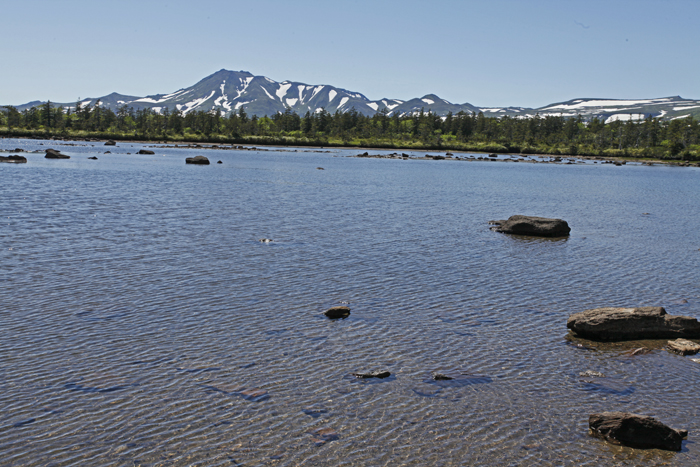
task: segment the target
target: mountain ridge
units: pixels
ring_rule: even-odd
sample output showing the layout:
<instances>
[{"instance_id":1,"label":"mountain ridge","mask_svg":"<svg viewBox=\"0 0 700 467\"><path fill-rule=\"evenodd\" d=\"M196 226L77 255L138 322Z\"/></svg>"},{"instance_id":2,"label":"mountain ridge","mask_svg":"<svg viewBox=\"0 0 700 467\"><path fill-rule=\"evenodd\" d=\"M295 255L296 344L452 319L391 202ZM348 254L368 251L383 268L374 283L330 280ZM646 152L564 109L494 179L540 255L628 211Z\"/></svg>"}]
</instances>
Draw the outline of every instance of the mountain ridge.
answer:
<instances>
[{"instance_id":1,"label":"mountain ridge","mask_svg":"<svg viewBox=\"0 0 700 467\"><path fill-rule=\"evenodd\" d=\"M482 112L489 117L533 118L538 115L542 117L551 115L569 117L581 115L584 119L601 118L608 122L616 120L642 119L650 116L663 119L683 118L689 115L700 117L700 100L685 99L679 96L645 99L578 98L565 101L557 102L538 108L516 107L478 107L469 103L455 104L432 93L406 100L386 98L371 100L361 93L329 85L314 85L288 80L278 82L264 76L254 75L247 71L233 71L221 69L189 87L165 94L154 94L142 97L126 95L114 92L102 97L81 99L81 106L94 105L99 101L101 107L115 111L122 106L133 107L135 111L148 108L158 113L179 111L185 114L194 111L219 111L225 115L243 109L248 115L260 117L290 110L302 116L309 112L345 112L355 109L358 113L371 116L378 112L386 112L389 116L431 111L442 117L460 112ZM45 104L41 101L33 101L16 107L19 111ZM75 110L75 103L54 103L67 109Z\"/></svg>"}]
</instances>

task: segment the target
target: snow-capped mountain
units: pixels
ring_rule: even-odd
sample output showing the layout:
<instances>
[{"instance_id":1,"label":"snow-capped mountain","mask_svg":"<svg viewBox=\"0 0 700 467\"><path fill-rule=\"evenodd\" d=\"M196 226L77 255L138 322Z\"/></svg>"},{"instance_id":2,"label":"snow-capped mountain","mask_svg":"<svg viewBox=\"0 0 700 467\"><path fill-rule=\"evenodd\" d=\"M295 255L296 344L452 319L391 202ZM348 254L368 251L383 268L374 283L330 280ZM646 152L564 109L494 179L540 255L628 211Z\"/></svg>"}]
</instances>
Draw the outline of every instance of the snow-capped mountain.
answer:
<instances>
[{"instance_id":1,"label":"snow-capped mountain","mask_svg":"<svg viewBox=\"0 0 700 467\"><path fill-rule=\"evenodd\" d=\"M224 115L244 109L248 115L270 115L290 109L300 115L319 112L323 109L331 113L338 111L344 112L354 109L361 114L370 115L383 111L390 115L404 115L429 110L442 116L452 113L465 112L483 112L485 116L527 118L551 115L573 117L580 115L587 119L595 117L603 118L607 121L637 119L651 116L666 119L682 118L690 114L700 118L700 100L684 99L678 96L652 99L630 100L602 99L578 99L552 104L536 109L520 107L477 107L468 103L455 104L431 94L408 100L388 99L370 100L362 94L328 85L309 85L304 83L289 81L278 82L263 76L257 76L245 71L230 71L222 69L190 87L166 94L159 94L143 97L122 95L115 93L99 98L83 99L81 105L94 105L99 101L99 106L115 110L124 105L137 109L150 108L157 112L178 110L185 114L198 110L204 111L219 110ZM16 107L21 110L42 104L39 100ZM75 108L76 102L59 104L66 108Z\"/></svg>"}]
</instances>

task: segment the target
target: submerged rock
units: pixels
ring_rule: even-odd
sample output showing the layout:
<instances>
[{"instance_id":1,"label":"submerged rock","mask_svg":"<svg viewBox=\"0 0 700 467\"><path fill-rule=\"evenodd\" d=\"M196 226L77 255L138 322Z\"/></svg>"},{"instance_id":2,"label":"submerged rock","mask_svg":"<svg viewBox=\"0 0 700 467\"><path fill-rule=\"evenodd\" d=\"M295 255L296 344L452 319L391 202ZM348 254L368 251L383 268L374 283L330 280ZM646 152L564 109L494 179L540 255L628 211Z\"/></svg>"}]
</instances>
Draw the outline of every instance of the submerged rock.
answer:
<instances>
[{"instance_id":1,"label":"submerged rock","mask_svg":"<svg viewBox=\"0 0 700 467\"><path fill-rule=\"evenodd\" d=\"M313 435L313 441L318 445L322 445L330 441L338 440L340 437L338 433L334 430L330 428L325 427L314 430L307 432Z\"/></svg>"},{"instance_id":2,"label":"submerged rock","mask_svg":"<svg viewBox=\"0 0 700 467\"><path fill-rule=\"evenodd\" d=\"M273 241L272 239L264 238L260 239L259 238L259 242L264 243L272 243Z\"/></svg>"},{"instance_id":3,"label":"submerged rock","mask_svg":"<svg viewBox=\"0 0 700 467\"><path fill-rule=\"evenodd\" d=\"M391 373L388 371L370 371L372 372L362 373L352 373L352 375L356 377L361 379L374 378L378 378L382 379L391 376Z\"/></svg>"},{"instance_id":4,"label":"submerged rock","mask_svg":"<svg viewBox=\"0 0 700 467\"><path fill-rule=\"evenodd\" d=\"M655 448L680 452L683 438L687 437L687 430L677 430L671 428L651 417L622 412L603 412L590 415L589 420L589 426L591 434L614 444L644 449Z\"/></svg>"},{"instance_id":5,"label":"submerged rock","mask_svg":"<svg viewBox=\"0 0 700 467\"><path fill-rule=\"evenodd\" d=\"M682 355L693 355L697 354L700 350L700 345L696 343L686 339L679 338L675 340L668 342L667 347L669 351L681 354Z\"/></svg>"},{"instance_id":6,"label":"submerged rock","mask_svg":"<svg viewBox=\"0 0 700 467\"><path fill-rule=\"evenodd\" d=\"M324 312L325 316L331 319L336 319L345 318L350 315L350 308L346 306L337 306L330 308Z\"/></svg>"},{"instance_id":7,"label":"submerged rock","mask_svg":"<svg viewBox=\"0 0 700 467\"><path fill-rule=\"evenodd\" d=\"M0 156L0 162L11 163L26 163L27 161L26 157L17 155L10 155L10 156L3 157L5 156Z\"/></svg>"},{"instance_id":8,"label":"submerged rock","mask_svg":"<svg viewBox=\"0 0 700 467\"><path fill-rule=\"evenodd\" d=\"M153 155L155 154L154 151L143 149L142 149L138 151L137 154L144 155Z\"/></svg>"},{"instance_id":9,"label":"submerged rock","mask_svg":"<svg viewBox=\"0 0 700 467\"><path fill-rule=\"evenodd\" d=\"M450 376L435 372L437 373L433 373L432 378L437 381L444 380L453 380L454 378Z\"/></svg>"},{"instance_id":10,"label":"submerged rock","mask_svg":"<svg viewBox=\"0 0 700 467\"><path fill-rule=\"evenodd\" d=\"M93 160L97 160L99 159L95 156L91 156L93 157L88 157L88 159Z\"/></svg>"},{"instance_id":11,"label":"submerged rock","mask_svg":"<svg viewBox=\"0 0 700 467\"><path fill-rule=\"evenodd\" d=\"M587 310L571 315L567 322L567 328L573 331L578 336L593 340L609 341L674 338L682 337L687 338L700 338L700 323L693 317L667 315L663 307L620 308L606 307Z\"/></svg>"},{"instance_id":12,"label":"submerged rock","mask_svg":"<svg viewBox=\"0 0 700 467\"><path fill-rule=\"evenodd\" d=\"M515 215L506 220L499 220L489 221L489 224L495 225L490 229L497 232L520 235L544 237L562 237L569 236L571 230L567 222L561 219L544 218L540 217Z\"/></svg>"},{"instance_id":13,"label":"submerged rock","mask_svg":"<svg viewBox=\"0 0 700 467\"><path fill-rule=\"evenodd\" d=\"M201 155L191 158L186 158L186 164L194 164L205 165L209 165L210 163L207 157Z\"/></svg>"},{"instance_id":14,"label":"submerged rock","mask_svg":"<svg viewBox=\"0 0 700 467\"><path fill-rule=\"evenodd\" d=\"M45 158L50 159L70 159L70 156L66 155L60 153L60 151L52 149L46 149L46 151Z\"/></svg>"}]
</instances>

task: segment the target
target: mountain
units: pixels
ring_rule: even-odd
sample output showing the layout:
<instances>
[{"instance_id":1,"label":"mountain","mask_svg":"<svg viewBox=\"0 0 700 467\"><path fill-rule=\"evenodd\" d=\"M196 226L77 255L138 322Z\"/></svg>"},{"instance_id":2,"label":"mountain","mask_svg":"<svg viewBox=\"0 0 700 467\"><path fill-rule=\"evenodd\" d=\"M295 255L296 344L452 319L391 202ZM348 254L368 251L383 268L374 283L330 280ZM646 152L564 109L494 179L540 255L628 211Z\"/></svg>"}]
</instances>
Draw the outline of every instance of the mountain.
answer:
<instances>
[{"instance_id":1,"label":"mountain","mask_svg":"<svg viewBox=\"0 0 700 467\"><path fill-rule=\"evenodd\" d=\"M597 116L607 121L637 119L651 116L666 119L682 118L690 114L700 118L700 100L683 99L679 96L662 98L633 100L605 99L578 99L551 104L540 108L508 107L477 107L468 103L455 104L431 94L405 101L387 98L374 101L370 100L362 94L328 85L312 85L290 81L277 82L264 76L257 76L245 71L230 71L222 69L191 86L168 94L157 94L144 97L130 96L114 93L98 98L82 99L81 105L95 105L99 99L100 106L114 110L124 105L138 109L150 108L157 112L177 109L186 114L196 110L219 110L225 115L243 108L248 115L270 115L290 109L303 116L308 112L319 112L323 109L331 113L354 110L368 116L385 110L388 115L404 115L429 110L442 116L452 113L465 112L483 112L485 116L500 117L531 118L538 114L542 117L550 115L574 117L580 114L587 120ZM19 111L35 106L42 105L41 101L34 101L17 107ZM76 108L74 103L55 103L66 108Z\"/></svg>"}]
</instances>

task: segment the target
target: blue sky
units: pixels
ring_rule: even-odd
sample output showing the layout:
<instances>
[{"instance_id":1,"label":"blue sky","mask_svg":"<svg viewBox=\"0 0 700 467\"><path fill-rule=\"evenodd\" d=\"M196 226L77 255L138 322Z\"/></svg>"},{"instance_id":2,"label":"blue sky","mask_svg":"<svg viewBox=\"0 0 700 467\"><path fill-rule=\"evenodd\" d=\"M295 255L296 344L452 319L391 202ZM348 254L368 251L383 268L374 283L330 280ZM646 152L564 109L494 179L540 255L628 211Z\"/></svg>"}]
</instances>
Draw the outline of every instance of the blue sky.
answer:
<instances>
[{"instance_id":1,"label":"blue sky","mask_svg":"<svg viewBox=\"0 0 700 467\"><path fill-rule=\"evenodd\" d=\"M171 92L193 84L219 69L244 70L279 81L292 80L313 84L329 84L365 94L369 99L392 98L405 99L433 93L454 103L468 102L480 106L539 106L580 97L623 98L647 98L677 95L700 100L700 39L697 22L700 17L700 1L589 0L391 1L268 0L256 1L108 1L0 0L3 22L0 81L0 103L17 105L34 100L65 102L117 92L138 96Z\"/></svg>"}]
</instances>

